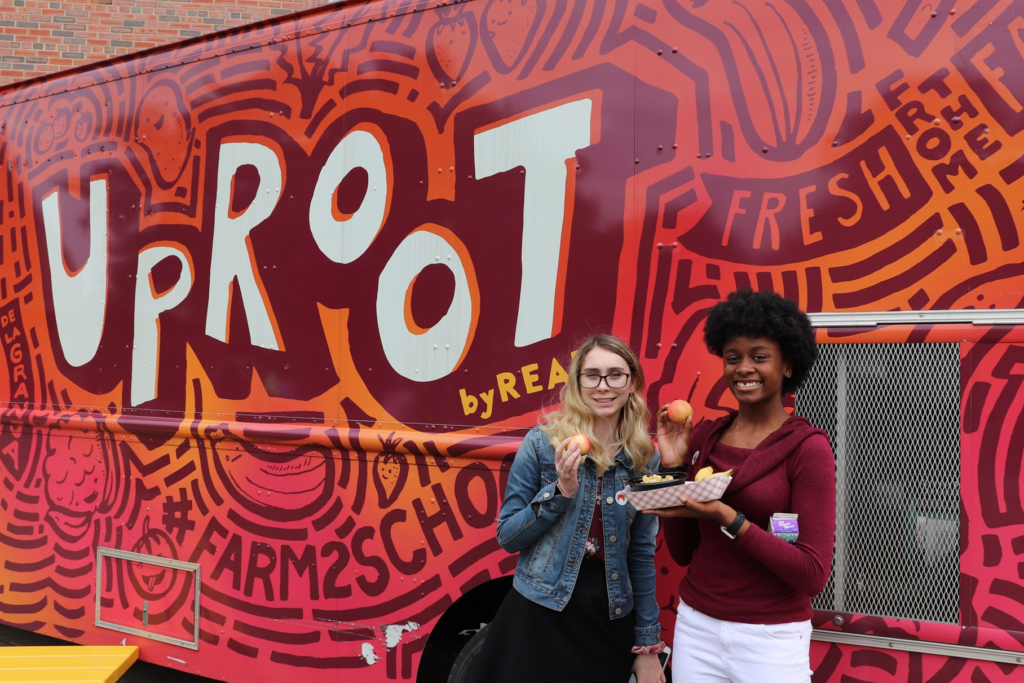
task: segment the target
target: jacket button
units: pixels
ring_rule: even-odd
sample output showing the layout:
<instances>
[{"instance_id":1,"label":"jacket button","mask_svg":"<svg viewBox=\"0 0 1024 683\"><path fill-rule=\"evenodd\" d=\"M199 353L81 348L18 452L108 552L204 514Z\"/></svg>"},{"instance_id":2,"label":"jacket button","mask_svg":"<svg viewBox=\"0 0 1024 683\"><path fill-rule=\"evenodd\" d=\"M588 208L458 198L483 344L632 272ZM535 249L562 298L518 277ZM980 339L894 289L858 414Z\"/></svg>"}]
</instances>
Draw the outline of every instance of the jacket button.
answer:
<instances>
[{"instance_id":1,"label":"jacket button","mask_svg":"<svg viewBox=\"0 0 1024 683\"><path fill-rule=\"evenodd\" d=\"M609 538L609 542L612 543L616 542L616 537L615 535L611 535Z\"/></svg>"},{"instance_id":2,"label":"jacket button","mask_svg":"<svg viewBox=\"0 0 1024 683\"><path fill-rule=\"evenodd\" d=\"M618 615L622 613L622 609L620 608L616 608L615 610L615 614Z\"/></svg>"},{"instance_id":3,"label":"jacket button","mask_svg":"<svg viewBox=\"0 0 1024 683\"><path fill-rule=\"evenodd\" d=\"M618 580L619 576L617 573L613 573L611 576L612 580Z\"/></svg>"},{"instance_id":4,"label":"jacket button","mask_svg":"<svg viewBox=\"0 0 1024 683\"><path fill-rule=\"evenodd\" d=\"M610 496L609 495L606 499L606 503L609 504L609 505L614 503L614 498Z\"/></svg>"},{"instance_id":5,"label":"jacket button","mask_svg":"<svg viewBox=\"0 0 1024 683\"><path fill-rule=\"evenodd\" d=\"M545 492L543 497L546 499L551 497L549 492Z\"/></svg>"}]
</instances>

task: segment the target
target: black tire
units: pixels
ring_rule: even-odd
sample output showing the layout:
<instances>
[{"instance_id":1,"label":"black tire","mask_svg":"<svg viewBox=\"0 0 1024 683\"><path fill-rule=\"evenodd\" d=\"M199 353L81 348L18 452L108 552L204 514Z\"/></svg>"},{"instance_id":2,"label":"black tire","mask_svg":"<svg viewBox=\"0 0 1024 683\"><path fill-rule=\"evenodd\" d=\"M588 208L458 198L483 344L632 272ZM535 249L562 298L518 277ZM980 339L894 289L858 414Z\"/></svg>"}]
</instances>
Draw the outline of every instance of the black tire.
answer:
<instances>
[{"instance_id":1,"label":"black tire","mask_svg":"<svg viewBox=\"0 0 1024 683\"><path fill-rule=\"evenodd\" d=\"M473 636L460 652L449 674L448 683L472 683L467 677L472 664L482 648L488 633L488 628L486 625Z\"/></svg>"}]
</instances>

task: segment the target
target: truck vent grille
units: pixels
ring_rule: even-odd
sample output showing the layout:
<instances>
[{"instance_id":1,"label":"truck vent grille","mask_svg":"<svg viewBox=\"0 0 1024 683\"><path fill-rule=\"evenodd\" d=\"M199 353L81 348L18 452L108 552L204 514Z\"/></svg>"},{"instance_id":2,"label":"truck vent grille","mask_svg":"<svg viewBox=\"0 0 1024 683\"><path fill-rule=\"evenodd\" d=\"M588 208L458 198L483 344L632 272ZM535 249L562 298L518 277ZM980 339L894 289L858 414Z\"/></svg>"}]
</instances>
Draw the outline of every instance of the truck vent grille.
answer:
<instances>
[{"instance_id":1,"label":"truck vent grille","mask_svg":"<svg viewBox=\"0 0 1024 683\"><path fill-rule=\"evenodd\" d=\"M945 623L958 623L960 492L959 348L957 344L827 344L819 346L820 359L796 397L796 411L829 434L837 466L837 529L832 571L826 588L812 602L814 609Z\"/></svg>"}]
</instances>

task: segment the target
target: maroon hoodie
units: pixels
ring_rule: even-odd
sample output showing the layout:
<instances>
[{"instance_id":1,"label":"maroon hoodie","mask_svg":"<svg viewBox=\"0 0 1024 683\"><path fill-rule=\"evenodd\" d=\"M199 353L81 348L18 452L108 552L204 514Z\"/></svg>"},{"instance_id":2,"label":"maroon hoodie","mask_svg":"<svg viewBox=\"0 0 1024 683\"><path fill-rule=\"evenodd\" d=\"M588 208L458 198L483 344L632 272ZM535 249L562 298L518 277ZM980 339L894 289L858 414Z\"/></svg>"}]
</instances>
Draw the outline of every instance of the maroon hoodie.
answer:
<instances>
[{"instance_id":1,"label":"maroon hoodie","mask_svg":"<svg viewBox=\"0 0 1024 683\"><path fill-rule=\"evenodd\" d=\"M777 624L811 619L810 599L824 588L831 568L835 526L835 460L826 434L801 417L793 416L754 449L741 449L717 443L736 413L732 412L722 418L697 424L691 436L690 452L696 456L689 466L690 475L710 464L716 472L735 468L734 477L722 499L725 504L744 513L751 523L743 536L733 541L723 534L718 524L709 520L665 519L663 525L666 541L674 560L690 568L679 586L680 600L701 613L725 621L758 624ZM766 531L770 516L778 511L798 513L799 537L796 544L789 544Z\"/></svg>"}]
</instances>

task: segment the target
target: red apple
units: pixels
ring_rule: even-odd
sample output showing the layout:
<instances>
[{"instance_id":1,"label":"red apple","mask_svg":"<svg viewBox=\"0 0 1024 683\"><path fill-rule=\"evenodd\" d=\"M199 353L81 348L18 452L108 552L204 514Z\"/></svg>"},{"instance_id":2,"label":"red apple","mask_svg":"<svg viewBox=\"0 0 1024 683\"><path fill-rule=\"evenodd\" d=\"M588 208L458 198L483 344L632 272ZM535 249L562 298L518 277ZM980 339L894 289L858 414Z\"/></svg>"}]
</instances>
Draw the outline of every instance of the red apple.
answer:
<instances>
[{"instance_id":1,"label":"red apple","mask_svg":"<svg viewBox=\"0 0 1024 683\"><path fill-rule=\"evenodd\" d=\"M582 455L585 455L589 453L591 449L591 443L588 437L582 434L578 434L570 437L569 447L574 443L578 445Z\"/></svg>"},{"instance_id":2,"label":"red apple","mask_svg":"<svg viewBox=\"0 0 1024 683\"><path fill-rule=\"evenodd\" d=\"M693 412L692 406L685 400L678 399L669 403L667 407L667 416L673 423L682 425L692 416Z\"/></svg>"}]
</instances>

